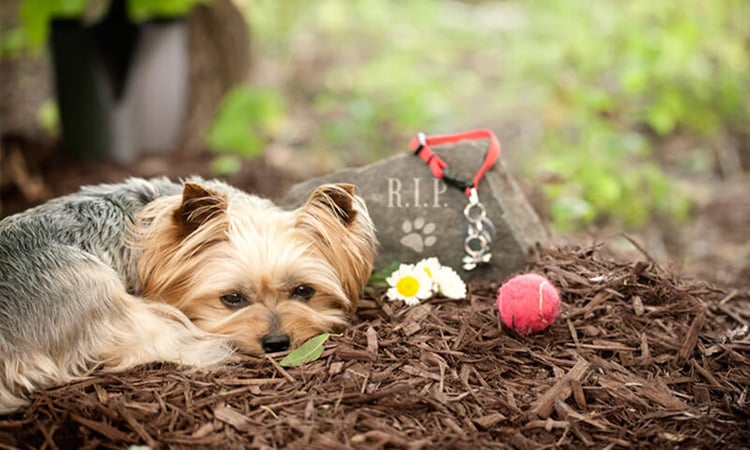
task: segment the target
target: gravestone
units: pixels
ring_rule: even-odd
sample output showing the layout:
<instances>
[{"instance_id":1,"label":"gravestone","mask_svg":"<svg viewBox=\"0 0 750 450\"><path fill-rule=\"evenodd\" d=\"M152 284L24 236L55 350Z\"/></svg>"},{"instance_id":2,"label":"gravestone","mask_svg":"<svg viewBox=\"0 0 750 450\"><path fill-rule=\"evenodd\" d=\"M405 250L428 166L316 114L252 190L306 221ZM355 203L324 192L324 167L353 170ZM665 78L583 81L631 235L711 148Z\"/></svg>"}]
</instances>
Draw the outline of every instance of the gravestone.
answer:
<instances>
[{"instance_id":1,"label":"gravestone","mask_svg":"<svg viewBox=\"0 0 750 450\"><path fill-rule=\"evenodd\" d=\"M425 162L408 151L361 168L348 169L294 185L282 201L285 206L299 206L319 184L342 182L356 185L359 195L364 198L375 226L380 246L375 271L381 270L394 262L413 263L430 256L437 256L441 263L453 267L465 280L482 279L502 281L506 277L522 270L532 248L538 243L544 245L549 239L547 231L508 170L501 157L479 183L478 197L495 229L491 260L470 271L464 270L462 260L466 254L464 249L467 227L464 211L468 201L465 193L433 177ZM431 147L446 162L451 171L462 179L470 180L482 164L487 145L485 141L465 141L461 143Z\"/></svg>"}]
</instances>

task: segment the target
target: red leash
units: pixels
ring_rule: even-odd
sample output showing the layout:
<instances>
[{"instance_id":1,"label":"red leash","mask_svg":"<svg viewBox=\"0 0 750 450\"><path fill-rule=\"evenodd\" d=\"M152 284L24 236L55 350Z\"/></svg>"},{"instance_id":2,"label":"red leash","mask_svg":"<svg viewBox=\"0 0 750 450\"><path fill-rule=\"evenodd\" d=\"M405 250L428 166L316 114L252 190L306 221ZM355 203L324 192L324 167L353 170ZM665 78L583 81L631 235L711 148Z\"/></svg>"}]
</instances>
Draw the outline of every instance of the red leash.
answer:
<instances>
[{"instance_id":1,"label":"red leash","mask_svg":"<svg viewBox=\"0 0 750 450\"><path fill-rule=\"evenodd\" d=\"M492 168L500 154L501 148L499 141L492 131L485 129L478 129L461 133L446 135L426 136L422 133L411 139L409 146L413 152L427 163L432 173L436 178L444 180L448 184L464 191L469 198L473 189L477 186L486 172ZM453 143L465 140L485 140L489 140L489 145L483 163L471 181L464 180L458 177L447 168L447 163L434 153L431 146Z\"/></svg>"}]
</instances>

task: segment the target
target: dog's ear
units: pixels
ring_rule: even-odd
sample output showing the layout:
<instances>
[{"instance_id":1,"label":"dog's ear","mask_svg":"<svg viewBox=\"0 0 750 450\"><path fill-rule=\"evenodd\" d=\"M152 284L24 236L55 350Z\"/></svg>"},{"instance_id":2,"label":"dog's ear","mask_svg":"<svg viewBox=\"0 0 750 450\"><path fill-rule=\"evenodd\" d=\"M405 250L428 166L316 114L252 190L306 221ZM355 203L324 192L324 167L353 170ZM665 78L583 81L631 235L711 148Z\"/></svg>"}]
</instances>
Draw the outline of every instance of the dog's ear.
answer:
<instances>
[{"instance_id":1,"label":"dog's ear","mask_svg":"<svg viewBox=\"0 0 750 450\"><path fill-rule=\"evenodd\" d=\"M328 184L319 187L312 193L306 203L298 210L297 225L321 256L331 264L334 269L350 303L351 311L355 309L361 292L370 276L377 246L374 228L363 199L355 195L355 187L350 184Z\"/></svg>"},{"instance_id":2,"label":"dog's ear","mask_svg":"<svg viewBox=\"0 0 750 450\"><path fill-rule=\"evenodd\" d=\"M307 207L315 207L329 212L339 219L345 226L350 226L356 217L357 213L354 207L355 185L344 183L337 184L328 184L318 187L310 196L306 204Z\"/></svg>"},{"instance_id":3,"label":"dog's ear","mask_svg":"<svg viewBox=\"0 0 750 450\"><path fill-rule=\"evenodd\" d=\"M183 187L182 200L180 205L175 212L175 220L180 227L184 236L188 235L210 220L224 213L227 207L227 200L224 194L216 192L197 183L191 182L186 182Z\"/></svg>"}]
</instances>

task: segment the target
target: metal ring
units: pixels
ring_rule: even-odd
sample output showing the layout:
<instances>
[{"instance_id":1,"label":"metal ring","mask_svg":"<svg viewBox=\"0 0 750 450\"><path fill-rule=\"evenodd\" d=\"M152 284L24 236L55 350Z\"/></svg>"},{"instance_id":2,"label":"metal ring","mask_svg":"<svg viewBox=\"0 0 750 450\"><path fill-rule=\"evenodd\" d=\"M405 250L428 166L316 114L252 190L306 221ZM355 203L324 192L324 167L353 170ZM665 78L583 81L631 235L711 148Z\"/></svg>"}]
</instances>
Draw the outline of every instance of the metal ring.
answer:
<instances>
[{"instance_id":1,"label":"metal ring","mask_svg":"<svg viewBox=\"0 0 750 450\"><path fill-rule=\"evenodd\" d=\"M474 223L481 222L486 216L486 209L482 203L468 203L464 210L464 215L468 221ZM475 216L471 215L474 210L478 210L478 214Z\"/></svg>"},{"instance_id":2,"label":"metal ring","mask_svg":"<svg viewBox=\"0 0 750 450\"><path fill-rule=\"evenodd\" d=\"M489 243L484 233L479 235L470 235L465 238L464 247L466 253L475 259L479 256L486 254L489 249ZM478 241L480 245L480 250L474 250L471 246L471 242Z\"/></svg>"}]
</instances>

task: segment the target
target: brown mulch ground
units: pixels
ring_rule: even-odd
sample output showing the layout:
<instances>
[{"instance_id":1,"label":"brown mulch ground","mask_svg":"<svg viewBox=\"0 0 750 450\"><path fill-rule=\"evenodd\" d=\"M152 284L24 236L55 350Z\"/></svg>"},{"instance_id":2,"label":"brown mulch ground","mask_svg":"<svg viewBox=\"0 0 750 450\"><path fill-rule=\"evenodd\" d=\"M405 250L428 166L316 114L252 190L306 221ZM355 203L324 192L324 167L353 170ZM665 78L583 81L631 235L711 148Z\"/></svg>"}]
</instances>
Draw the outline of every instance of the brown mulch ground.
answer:
<instances>
[{"instance_id":1,"label":"brown mulch ground","mask_svg":"<svg viewBox=\"0 0 750 450\"><path fill-rule=\"evenodd\" d=\"M560 289L565 305L559 320L544 333L526 338L501 328L495 307L496 284L471 285L467 301L433 299L415 307L382 301L382 288L370 289L353 328L329 341L321 358L300 368L283 368L270 358L240 358L228 366L203 373L190 373L171 366L140 368L127 373L107 375L34 394L30 408L0 419L0 448L123 448L133 444L161 448L474 448L746 448L750 440L750 293L683 281L649 261L623 264L602 259L595 248L542 250L528 268L546 274Z\"/></svg>"}]
</instances>

